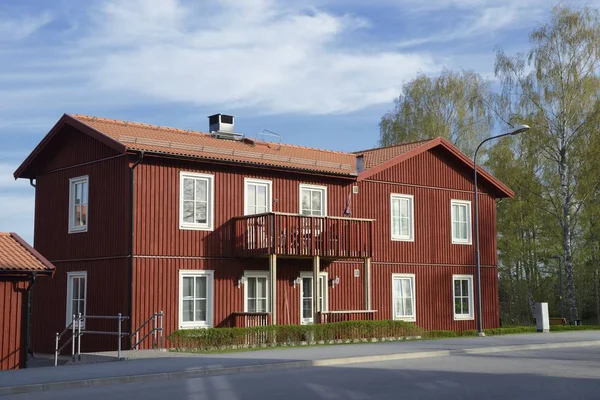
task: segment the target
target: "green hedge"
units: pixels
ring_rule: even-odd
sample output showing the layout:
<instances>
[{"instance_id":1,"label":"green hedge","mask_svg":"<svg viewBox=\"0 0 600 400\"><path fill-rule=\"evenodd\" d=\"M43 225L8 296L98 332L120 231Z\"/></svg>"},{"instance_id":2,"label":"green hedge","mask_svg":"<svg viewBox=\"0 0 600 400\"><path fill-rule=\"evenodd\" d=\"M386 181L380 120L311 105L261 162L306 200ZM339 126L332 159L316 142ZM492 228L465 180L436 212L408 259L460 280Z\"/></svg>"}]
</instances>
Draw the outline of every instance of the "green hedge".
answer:
<instances>
[{"instance_id":1,"label":"green hedge","mask_svg":"<svg viewBox=\"0 0 600 400\"><path fill-rule=\"evenodd\" d=\"M241 328L216 328L174 331L168 338L177 350L196 351L202 351L273 346L291 346L307 344L330 343L340 343L368 341L375 339L402 338L420 336L424 336L424 330L414 324L402 321L348 321L326 324L304 325L282 325Z\"/></svg>"},{"instance_id":2,"label":"green hedge","mask_svg":"<svg viewBox=\"0 0 600 400\"><path fill-rule=\"evenodd\" d=\"M600 330L600 326L594 325L551 325L550 327L550 331L552 332L569 331L574 331L595 330Z\"/></svg>"}]
</instances>

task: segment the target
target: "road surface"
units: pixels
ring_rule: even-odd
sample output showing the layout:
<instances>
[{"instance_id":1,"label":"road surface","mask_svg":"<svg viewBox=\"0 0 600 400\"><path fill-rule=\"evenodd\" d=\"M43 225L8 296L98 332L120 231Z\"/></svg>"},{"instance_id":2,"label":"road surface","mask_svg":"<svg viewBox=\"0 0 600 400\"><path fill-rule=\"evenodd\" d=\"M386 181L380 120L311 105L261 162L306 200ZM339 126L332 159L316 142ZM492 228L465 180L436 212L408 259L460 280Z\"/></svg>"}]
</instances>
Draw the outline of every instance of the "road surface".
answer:
<instances>
[{"instance_id":1,"label":"road surface","mask_svg":"<svg viewBox=\"0 0 600 400\"><path fill-rule=\"evenodd\" d=\"M169 380L79 389L60 390L9 396L15 400L62 400L72 398L82 398L88 400L142 399L146 400L195 399L235 400L250 399L283 399L287 400L332 399L403 399L478 399L525 399L529 400L574 399L600 399L600 346L474 355L465 355L337 366L248 373L200 378Z\"/></svg>"}]
</instances>

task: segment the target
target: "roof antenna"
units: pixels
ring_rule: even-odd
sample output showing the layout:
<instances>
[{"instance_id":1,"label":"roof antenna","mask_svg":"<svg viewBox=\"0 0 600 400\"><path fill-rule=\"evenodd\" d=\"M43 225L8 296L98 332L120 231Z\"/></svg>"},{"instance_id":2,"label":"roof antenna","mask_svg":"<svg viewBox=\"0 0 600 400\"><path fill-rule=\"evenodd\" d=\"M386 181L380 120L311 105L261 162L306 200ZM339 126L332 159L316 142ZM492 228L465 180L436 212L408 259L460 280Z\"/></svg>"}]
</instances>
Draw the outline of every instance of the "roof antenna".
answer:
<instances>
[{"instance_id":1,"label":"roof antenna","mask_svg":"<svg viewBox=\"0 0 600 400\"><path fill-rule=\"evenodd\" d=\"M282 137L281 135L275 132L265 129L263 129L263 131L256 134L255 141L255 142L259 140L259 137L262 137L261 141L267 141L263 139L266 136L276 137L278 139L276 143L278 144L277 150L280 150L281 147Z\"/></svg>"}]
</instances>

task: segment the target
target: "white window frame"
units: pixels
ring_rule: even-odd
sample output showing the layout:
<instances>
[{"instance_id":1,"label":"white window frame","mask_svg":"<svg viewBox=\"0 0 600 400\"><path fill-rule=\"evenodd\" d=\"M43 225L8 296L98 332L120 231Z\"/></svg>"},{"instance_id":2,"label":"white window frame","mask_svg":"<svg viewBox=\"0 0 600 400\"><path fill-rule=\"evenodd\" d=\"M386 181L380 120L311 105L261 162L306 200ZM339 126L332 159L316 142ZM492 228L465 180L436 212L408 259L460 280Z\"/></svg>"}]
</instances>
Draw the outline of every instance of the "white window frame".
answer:
<instances>
[{"instance_id":1,"label":"white window frame","mask_svg":"<svg viewBox=\"0 0 600 400\"><path fill-rule=\"evenodd\" d=\"M266 278L266 312L269 313L271 308L270 277L269 271L253 271L247 270L249 271L244 271L244 312L248 312L248 286L247 282L249 278Z\"/></svg>"},{"instance_id":2,"label":"white window frame","mask_svg":"<svg viewBox=\"0 0 600 400\"><path fill-rule=\"evenodd\" d=\"M68 229L68 233L82 233L88 231L89 219L89 176L85 176L75 177L69 179L69 214ZM87 192L85 196L87 199L87 203L85 204L87 207L86 221L85 225L81 226L75 226L75 186L86 182Z\"/></svg>"},{"instance_id":3,"label":"white window frame","mask_svg":"<svg viewBox=\"0 0 600 400\"><path fill-rule=\"evenodd\" d=\"M302 190L322 191L322 208L323 206L321 217L327 216L327 188L326 186L306 184L299 184L299 214L306 216L310 216L302 214ZM318 218L319 216L314 215Z\"/></svg>"},{"instance_id":4,"label":"white window frame","mask_svg":"<svg viewBox=\"0 0 600 400\"><path fill-rule=\"evenodd\" d=\"M214 175L212 174L201 173L182 171L180 173L179 200L179 227L183 230L199 230L212 231L214 228ZM184 197L183 193L184 187L184 180L185 178L206 180L208 182L207 187L208 192L207 219L207 223L192 223L183 221L183 207Z\"/></svg>"},{"instance_id":5,"label":"white window frame","mask_svg":"<svg viewBox=\"0 0 600 400\"><path fill-rule=\"evenodd\" d=\"M414 195L403 194L391 193L390 198L390 225L391 239L394 241L407 241L414 242ZM393 204L394 200L408 200L409 204L409 235L394 235L394 225Z\"/></svg>"},{"instance_id":6,"label":"white window frame","mask_svg":"<svg viewBox=\"0 0 600 400\"><path fill-rule=\"evenodd\" d=\"M214 326L214 270L179 270L179 288L178 311L178 324L180 329L188 329L209 328ZM207 300L206 321L183 321L183 279L186 277L197 277L200 276L206 276L207 288L206 298Z\"/></svg>"},{"instance_id":7,"label":"white window frame","mask_svg":"<svg viewBox=\"0 0 600 400\"><path fill-rule=\"evenodd\" d=\"M299 304L300 302L299 313L300 321L301 325L307 325L314 324L314 312L312 317L307 319L303 318L303 278L313 278L313 272L300 272L299 299ZM319 272L319 279L323 279L324 288L322 300L320 303L321 310L318 310L324 312L328 311L328 295L329 287L328 272ZM313 299L315 294L313 292ZM314 299L313 302L314 305Z\"/></svg>"},{"instance_id":8,"label":"white window frame","mask_svg":"<svg viewBox=\"0 0 600 400\"><path fill-rule=\"evenodd\" d=\"M266 192L267 198L267 205L266 203L267 208L266 212L272 212L272 180L266 180L251 178L244 178L244 215L251 215L248 210L247 196L248 190L248 186L252 184L257 185L264 185L268 187Z\"/></svg>"},{"instance_id":9,"label":"white window frame","mask_svg":"<svg viewBox=\"0 0 600 400\"><path fill-rule=\"evenodd\" d=\"M454 320L474 320L474 303L473 280L473 275L452 275L452 305ZM455 302L456 296L455 291L455 280L469 280L468 288L469 310L469 314L456 314Z\"/></svg>"},{"instance_id":10,"label":"white window frame","mask_svg":"<svg viewBox=\"0 0 600 400\"><path fill-rule=\"evenodd\" d=\"M394 273L391 278L392 278L391 284L392 310L392 318L395 320L400 320L405 321L416 322L417 318L416 297L416 281L415 274L398 273ZM399 317L396 316L395 302L394 283L396 279L411 279L412 315L408 315Z\"/></svg>"},{"instance_id":11,"label":"white window frame","mask_svg":"<svg viewBox=\"0 0 600 400\"><path fill-rule=\"evenodd\" d=\"M451 223L450 225L452 242L453 244L472 245L472 220L471 201L465 200L460 200L452 199L450 203L450 217ZM453 211L454 205L463 205L467 206L467 239L455 238L454 233L454 216Z\"/></svg>"},{"instance_id":12,"label":"white window frame","mask_svg":"<svg viewBox=\"0 0 600 400\"><path fill-rule=\"evenodd\" d=\"M84 303L82 316L86 316L87 304L87 281L88 283L87 275L87 271L73 271L67 273L67 290L66 317L66 321L65 326L69 326L73 319L73 309L72 305L73 301L73 290L72 286L75 278L84 278L84 295L83 299ZM85 318L81 323L81 328L85 330Z\"/></svg>"}]
</instances>

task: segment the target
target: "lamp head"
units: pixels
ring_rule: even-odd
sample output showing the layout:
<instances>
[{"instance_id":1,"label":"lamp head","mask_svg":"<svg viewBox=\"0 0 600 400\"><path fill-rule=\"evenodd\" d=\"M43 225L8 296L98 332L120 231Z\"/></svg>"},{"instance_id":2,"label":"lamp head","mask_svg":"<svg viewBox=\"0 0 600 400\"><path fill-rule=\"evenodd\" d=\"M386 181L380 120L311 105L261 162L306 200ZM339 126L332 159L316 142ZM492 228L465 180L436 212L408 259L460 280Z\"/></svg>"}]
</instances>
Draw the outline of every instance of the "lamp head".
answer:
<instances>
[{"instance_id":1,"label":"lamp head","mask_svg":"<svg viewBox=\"0 0 600 400\"><path fill-rule=\"evenodd\" d=\"M510 131L510 135L516 135L520 133L524 132L530 129L531 128L527 125L517 125L513 127L514 128Z\"/></svg>"}]
</instances>

